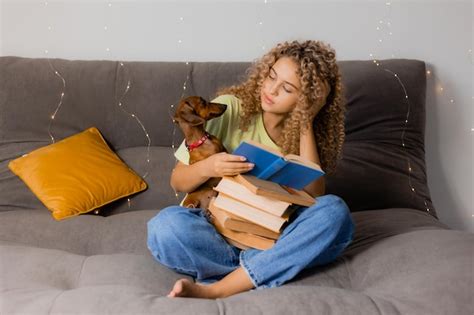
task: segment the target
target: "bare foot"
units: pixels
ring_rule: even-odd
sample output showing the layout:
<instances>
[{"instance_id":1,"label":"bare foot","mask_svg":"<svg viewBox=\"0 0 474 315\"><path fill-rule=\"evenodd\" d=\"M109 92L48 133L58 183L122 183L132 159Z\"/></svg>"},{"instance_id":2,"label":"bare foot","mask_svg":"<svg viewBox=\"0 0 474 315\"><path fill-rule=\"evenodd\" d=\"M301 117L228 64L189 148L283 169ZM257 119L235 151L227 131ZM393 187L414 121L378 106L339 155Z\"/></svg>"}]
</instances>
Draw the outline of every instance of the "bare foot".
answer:
<instances>
[{"instance_id":1,"label":"bare foot","mask_svg":"<svg viewBox=\"0 0 474 315\"><path fill-rule=\"evenodd\" d=\"M211 299L216 297L213 291L210 286L194 283L187 279L180 279L174 284L173 288L167 296L168 297L187 297L206 298Z\"/></svg>"}]
</instances>

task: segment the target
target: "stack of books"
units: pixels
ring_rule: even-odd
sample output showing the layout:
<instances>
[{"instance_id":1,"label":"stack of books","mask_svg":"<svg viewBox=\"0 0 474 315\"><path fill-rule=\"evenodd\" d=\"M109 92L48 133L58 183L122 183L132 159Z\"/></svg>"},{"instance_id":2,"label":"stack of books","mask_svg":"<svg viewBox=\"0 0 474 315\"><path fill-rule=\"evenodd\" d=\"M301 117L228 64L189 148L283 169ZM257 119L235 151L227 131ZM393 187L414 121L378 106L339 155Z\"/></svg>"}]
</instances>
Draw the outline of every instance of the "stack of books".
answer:
<instances>
[{"instance_id":1,"label":"stack of books","mask_svg":"<svg viewBox=\"0 0 474 315\"><path fill-rule=\"evenodd\" d=\"M211 214L211 222L219 233L231 244L242 249L255 248L264 250L272 247L289 221L290 217L299 206L309 206L315 203L315 199L304 191L290 188L268 180L259 179L255 176L246 174L241 174L234 176L224 176L215 189L219 194L211 200L208 210Z\"/></svg>"}]
</instances>

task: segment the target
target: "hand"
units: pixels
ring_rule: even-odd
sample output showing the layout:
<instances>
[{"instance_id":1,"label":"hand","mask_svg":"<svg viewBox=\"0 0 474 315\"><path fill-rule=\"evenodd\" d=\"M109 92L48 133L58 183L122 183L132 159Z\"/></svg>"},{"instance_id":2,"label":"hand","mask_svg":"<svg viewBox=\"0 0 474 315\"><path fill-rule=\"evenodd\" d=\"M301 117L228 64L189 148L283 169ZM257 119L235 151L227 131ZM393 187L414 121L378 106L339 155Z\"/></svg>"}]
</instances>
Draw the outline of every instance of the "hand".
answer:
<instances>
[{"instance_id":1,"label":"hand","mask_svg":"<svg viewBox=\"0 0 474 315\"><path fill-rule=\"evenodd\" d=\"M253 167L252 163L245 162L245 160L241 160L242 156L235 155L229 154L225 152L219 152L221 153L214 154L202 161L205 163L206 175L212 177L232 176L250 171Z\"/></svg>"}]
</instances>

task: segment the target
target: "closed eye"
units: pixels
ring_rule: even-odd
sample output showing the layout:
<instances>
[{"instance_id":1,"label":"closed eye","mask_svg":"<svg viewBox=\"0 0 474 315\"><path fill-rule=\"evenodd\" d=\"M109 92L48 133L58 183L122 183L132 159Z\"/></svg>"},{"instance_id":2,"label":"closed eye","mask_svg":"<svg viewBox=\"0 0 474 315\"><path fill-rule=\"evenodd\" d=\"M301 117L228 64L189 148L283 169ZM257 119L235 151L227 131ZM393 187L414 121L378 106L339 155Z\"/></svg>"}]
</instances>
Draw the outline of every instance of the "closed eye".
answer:
<instances>
[{"instance_id":1,"label":"closed eye","mask_svg":"<svg viewBox=\"0 0 474 315\"><path fill-rule=\"evenodd\" d=\"M274 67L270 68L270 72L268 76L271 80L277 79L276 78L278 76L276 72L273 68ZM287 81L283 81L287 84L291 85L294 89L298 90L298 88L293 84ZM284 88L285 91L289 93L293 92L292 91L287 89L288 88ZM272 71L274 76L275 75L276 77L272 76Z\"/></svg>"}]
</instances>

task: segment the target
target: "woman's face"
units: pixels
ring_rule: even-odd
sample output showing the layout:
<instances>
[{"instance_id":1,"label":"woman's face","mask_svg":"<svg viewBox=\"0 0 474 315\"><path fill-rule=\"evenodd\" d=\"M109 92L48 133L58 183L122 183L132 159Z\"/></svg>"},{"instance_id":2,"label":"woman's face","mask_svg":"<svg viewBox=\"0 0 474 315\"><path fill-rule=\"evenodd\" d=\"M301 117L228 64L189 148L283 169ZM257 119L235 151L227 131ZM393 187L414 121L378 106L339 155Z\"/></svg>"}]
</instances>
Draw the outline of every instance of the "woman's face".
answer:
<instances>
[{"instance_id":1,"label":"woman's face","mask_svg":"<svg viewBox=\"0 0 474 315\"><path fill-rule=\"evenodd\" d=\"M271 68L269 74L262 84L261 93L261 104L263 111L278 114L286 114L292 111L296 105L300 92L300 81L297 73L298 65L293 60L288 57L280 57Z\"/></svg>"}]
</instances>

